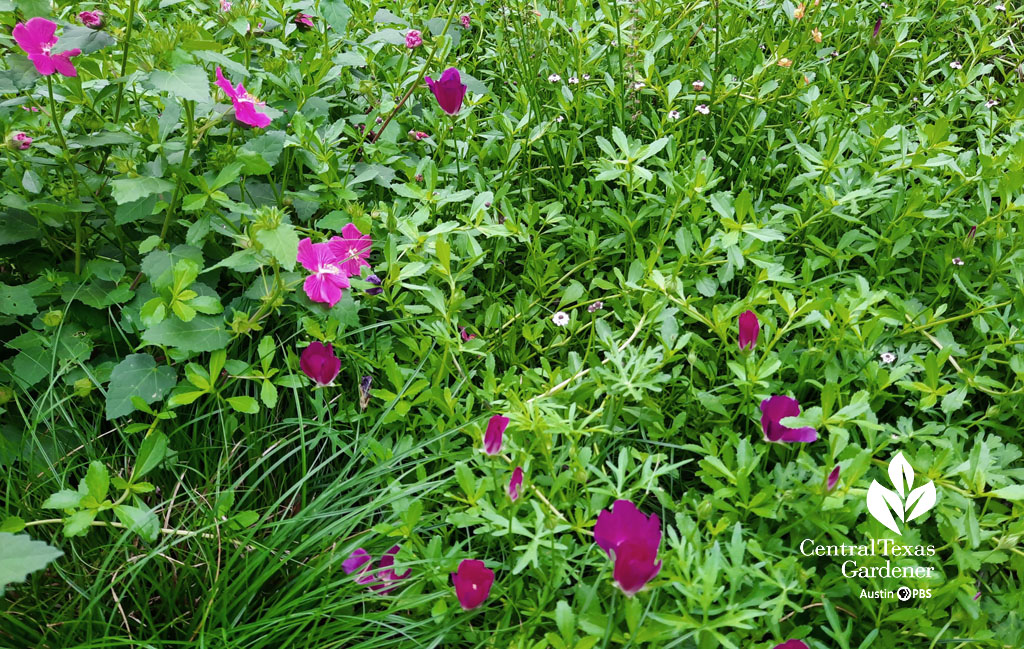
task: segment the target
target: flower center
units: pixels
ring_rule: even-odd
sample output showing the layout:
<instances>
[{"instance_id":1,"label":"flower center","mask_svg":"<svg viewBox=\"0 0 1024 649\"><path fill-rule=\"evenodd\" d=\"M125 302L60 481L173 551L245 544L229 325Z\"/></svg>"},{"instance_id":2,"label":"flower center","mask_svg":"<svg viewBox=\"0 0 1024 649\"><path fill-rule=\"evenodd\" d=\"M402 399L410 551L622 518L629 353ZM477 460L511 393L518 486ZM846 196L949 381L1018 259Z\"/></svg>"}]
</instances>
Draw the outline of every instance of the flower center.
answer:
<instances>
[{"instance_id":1,"label":"flower center","mask_svg":"<svg viewBox=\"0 0 1024 649\"><path fill-rule=\"evenodd\" d=\"M320 267L316 272L317 277L322 277L326 275L338 275L342 274L342 270L337 266L333 264L326 264Z\"/></svg>"},{"instance_id":2,"label":"flower center","mask_svg":"<svg viewBox=\"0 0 1024 649\"><path fill-rule=\"evenodd\" d=\"M348 255L349 259L354 259L358 257L359 257L359 252L357 248L351 247L348 251Z\"/></svg>"}]
</instances>

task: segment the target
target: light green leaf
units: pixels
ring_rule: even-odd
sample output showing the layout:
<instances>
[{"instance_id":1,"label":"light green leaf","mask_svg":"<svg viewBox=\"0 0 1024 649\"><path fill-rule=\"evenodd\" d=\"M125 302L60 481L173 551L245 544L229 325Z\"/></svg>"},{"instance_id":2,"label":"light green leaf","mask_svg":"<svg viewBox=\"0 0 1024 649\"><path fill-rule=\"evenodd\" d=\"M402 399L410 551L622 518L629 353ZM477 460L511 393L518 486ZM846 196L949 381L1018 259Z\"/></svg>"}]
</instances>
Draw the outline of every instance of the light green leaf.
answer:
<instances>
[{"instance_id":1,"label":"light green leaf","mask_svg":"<svg viewBox=\"0 0 1024 649\"><path fill-rule=\"evenodd\" d=\"M118 205L138 201L154 194L173 191L175 184L162 178L148 177L139 177L135 178L121 178L111 181L111 193Z\"/></svg>"},{"instance_id":2,"label":"light green leaf","mask_svg":"<svg viewBox=\"0 0 1024 649\"><path fill-rule=\"evenodd\" d=\"M167 92L172 95L185 99L200 102L207 102L211 100L209 79L205 70L200 65L186 64L177 67L172 71L155 70L150 74L147 85L154 89Z\"/></svg>"},{"instance_id":3,"label":"light green leaf","mask_svg":"<svg viewBox=\"0 0 1024 649\"><path fill-rule=\"evenodd\" d=\"M26 286L9 286L0 282L0 313L11 315L28 315L36 313L38 308L32 297L30 289Z\"/></svg>"},{"instance_id":4,"label":"light green leaf","mask_svg":"<svg viewBox=\"0 0 1024 649\"><path fill-rule=\"evenodd\" d=\"M136 458L135 466L132 475L133 481L143 476L157 466L164 458L168 445L168 440L166 435L159 431L154 431L143 440Z\"/></svg>"},{"instance_id":5,"label":"light green leaf","mask_svg":"<svg viewBox=\"0 0 1024 649\"><path fill-rule=\"evenodd\" d=\"M323 0L320 5L321 14L330 27L333 40L344 37L347 29L347 25L352 13L346 3L341 0Z\"/></svg>"},{"instance_id":6,"label":"light green leaf","mask_svg":"<svg viewBox=\"0 0 1024 649\"><path fill-rule=\"evenodd\" d=\"M63 555L62 552L42 541L33 540L27 535L16 535L8 533L0 533L0 597L4 594L5 588L10 584L24 582L29 573L44 569L51 562Z\"/></svg>"},{"instance_id":7,"label":"light green leaf","mask_svg":"<svg viewBox=\"0 0 1024 649\"><path fill-rule=\"evenodd\" d=\"M148 354L132 354L119 363L112 371L106 398L106 417L110 419L127 415L135 410L131 402L131 397L136 396L142 399L145 403L150 404L162 398L174 387L176 380L176 373L173 368L165 365L158 366L154 358ZM165 319L164 323L177 321Z\"/></svg>"},{"instance_id":8,"label":"light green leaf","mask_svg":"<svg viewBox=\"0 0 1024 649\"><path fill-rule=\"evenodd\" d=\"M991 495L1002 499L1014 501L1024 501L1024 485L1010 485L993 491Z\"/></svg>"},{"instance_id":9,"label":"light green leaf","mask_svg":"<svg viewBox=\"0 0 1024 649\"><path fill-rule=\"evenodd\" d=\"M278 262L284 268L289 271L293 270L296 263L299 238L294 229L291 225L282 223L272 230L261 230L257 232L256 239Z\"/></svg>"},{"instance_id":10,"label":"light green leaf","mask_svg":"<svg viewBox=\"0 0 1024 649\"><path fill-rule=\"evenodd\" d=\"M78 507L83 496L81 493L73 490L61 490L52 495L42 504L42 508L47 509L70 509Z\"/></svg>"},{"instance_id":11,"label":"light green leaf","mask_svg":"<svg viewBox=\"0 0 1024 649\"><path fill-rule=\"evenodd\" d=\"M84 481L89 495L93 497L97 502L101 502L105 499L109 489L109 477L108 470L102 462L93 460L90 464Z\"/></svg>"},{"instance_id":12,"label":"light green leaf","mask_svg":"<svg viewBox=\"0 0 1024 649\"><path fill-rule=\"evenodd\" d=\"M118 518L128 529L137 533L145 540L151 542L155 541L159 534L160 528L158 519L152 511L128 505L119 505L114 508L114 512Z\"/></svg>"},{"instance_id":13,"label":"light green leaf","mask_svg":"<svg viewBox=\"0 0 1024 649\"><path fill-rule=\"evenodd\" d=\"M76 512L64 521L64 535L71 537L84 535L88 531L91 524L95 519L97 511L93 509L89 509Z\"/></svg>"},{"instance_id":14,"label":"light green leaf","mask_svg":"<svg viewBox=\"0 0 1024 649\"><path fill-rule=\"evenodd\" d=\"M174 347L189 352L209 352L226 347L231 338L223 325L222 319L214 316L203 316L199 315L187 322L172 318L168 319L145 331L143 335L143 341L148 344Z\"/></svg>"},{"instance_id":15,"label":"light green leaf","mask_svg":"<svg viewBox=\"0 0 1024 649\"><path fill-rule=\"evenodd\" d=\"M11 516L3 519L0 523L0 533L9 533L14 534L20 532L25 529L26 525L24 519L16 516Z\"/></svg>"},{"instance_id":16,"label":"light green leaf","mask_svg":"<svg viewBox=\"0 0 1024 649\"><path fill-rule=\"evenodd\" d=\"M259 410L259 405L255 398L247 396L228 397L226 400L233 409L240 412L248 414L256 414Z\"/></svg>"}]
</instances>

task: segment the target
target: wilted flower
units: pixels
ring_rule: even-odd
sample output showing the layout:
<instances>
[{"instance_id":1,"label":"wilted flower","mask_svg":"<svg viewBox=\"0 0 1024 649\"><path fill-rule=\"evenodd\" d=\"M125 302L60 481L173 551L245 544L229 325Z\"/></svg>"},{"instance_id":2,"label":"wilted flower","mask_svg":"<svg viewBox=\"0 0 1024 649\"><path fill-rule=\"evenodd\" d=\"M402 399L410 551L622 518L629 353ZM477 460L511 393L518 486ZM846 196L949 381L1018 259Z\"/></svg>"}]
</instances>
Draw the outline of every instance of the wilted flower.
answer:
<instances>
[{"instance_id":1,"label":"wilted flower","mask_svg":"<svg viewBox=\"0 0 1024 649\"><path fill-rule=\"evenodd\" d=\"M840 467L838 464L830 473L827 478L826 484L828 492L834 489L838 482L840 473Z\"/></svg>"},{"instance_id":2,"label":"wilted flower","mask_svg":"<svg viewBox=\"0 0 1024 649\"><path fill-rule=\"evenodd\" d=\"M7 141L8 148L12 150L27 150L32 146L33 139L24 132L19 131L10 135Z\"/></svg>"},{"instance_id":3,"label":"wilted flower","mask_svg":"<svg viewBox=\"0 0 1024 649\"><path fill-rule=\"evenodd\" d=\"M41 17L34 17L24 23L18 23L14 28L12 34L16 42L26 53L40 75L47 76L57 73L69 77L77 77L77 71L70 61L71 57L81 54L81 50L77 48L52 54L51 49L59 43L56 34L56 23Z\"/></svg>"},{"instance_id":4,"label":"wilted flower","mask_svg":"<svg viewBox=\"0 0 1024 649\"><path fill-rule=\"evenodd\" d=\"M405 44L407 48L414 49L422 45L423 42L421 32L418 30L410 30L405 37Z\"/></svg>"},{"instance_id":5,"label":"wilted flower","mask_svg":"<svg viewBox=\"0 0 1024 649\"><path fill-rule=\"evenodd\" d=\"M445 70L440 79L436 82L428 76L424 79L435 96L441 108L450 115L456 115L461 108L467 90L467 86L461 82L461 76L457 68L452 67Z\"/></svg>"},{"instance_id":6,"label":"wilted flower","mask_svg":"<svg viewBox=\"0 0 1024 649\"><path fill-rule=\"evenodd\" d=\"M891 352L884 352L880 354L880 362L884 364L890 364L896 360L896 355Z\"/></svg>"},{"instance_id":7,"label":"wilted flower","mask_svg":"<svg viewBox=\"0 0 1024 649\"><path fill-rule=\"evenodd\" d=\"M778 60L777 64L781 67L788 68L792 65L792 61L790 59L786 58L782 58Z\"/></svg>"},{"instance_id":8,"label":"wilted flower","mask_svg":"<svg viewBox=\"0 0 1024 649\"><path fill-rule=\"evenodd\" d=\"M960 70L958 69L962 69L962 63L956 60L955 60L950 63L950 68Z\"/></svg>"},{"instance_id":9,"label":"wilted flower","mask_svg":"<svg viewBox=\"0 0 1024 649\"><path fill-rule=\"evenodd\" d=\"M678 120L680 116L680 114L678 110L673 110L669 111L667 115L670 120Z\"/></svg>"},{"instance_id":10,"label":"wilted flower","mask_svg":"<svg viewBox=\"0 0 1024 649\"><path fill-rule=\"evenodd\" d=\"M611 511L605 510L599 514L594 530L594 540L614 562L613 577L623 593L630 597L640 590L659 573L662 563L656 560L661 538L660 522L656 514L646 517L629 500L618 500L613 503Z\"/></svg>"},{"instance_id":11,"label":"wilted flower","mask_svg":"<svg viewBox=\"0 0 1024 649\"><path fill-rule=\"evenodd\" d=\"M570 320L570 316L564 311L559 311L552 315L552 322L558 326L563 327L569 324Z\"/></svg>"},{"instance_id":12,"label":"wilted flower","mask_svg":"<svg viewBox=\"0 0 1024 649\"><path fill-rule=\"evenodd\" d=\"M817 43L822 43L822 33L818 28L814 28L811 32L812 39Z\"/></svg>"},{"instance_id":13,"label":"wilted flower","mask_svg":"<svg viewBox=\"0 0 1024 649\"><path fill-rule=\"evenodd\" d=\"M697 80L692 83L692 88L693 86L694 91L699 92L703 90L705 86L705 82L701 80Z\"/></svg>"},{"instance_id":14,"label":"wilted flower","mask_svg":"<svg viewBox=\"0 0 1024 649\"><path fill-rule=\"evenodd\" d=\"M104 23L103 19L104 13L98 10L96 11L83 11L78 14L79 21L85 26L94 29L98 29L102 28Z\"/></svg>"},{"instance_id":15,"label":"wilted flower","mask_svg":"<svg viewBox=\"0 0 1024 649\"><path fill-rule=\"evenodd\" d=\"M484 452L489 455L495 455L499 453L502 446L503 434L509 423L509 418L501 415L493 415L490 419L484 437Z\"/></svg>"},{"instance_id":16,"label":"wilted flower","mask_svg":"<svg viewBox=\"0 0 1024 649\"><path fill-rule=\"evenodd\" d=\"M367 295L377 295L381 293L383 289L381 287L382 281L376 274L372 274L366 277L366 281L374 285L374 287L370 288L365 291Z\"/></svg>"},{"instance_id":17,"label":"wilted flower","mask_svg":"<svg viewBox=\"0 0 1024 649\"><path fill-rule=\"evenodd\" d=\"M959 257L955 257L951 260L954 265L960 266L964 266L964 261L960 258Z\"/></svg>"},{"instance_id":18,"label":"wilted flower","mask_svg":"<svg viewBox=\"0 0 1024 649\"><path fill-rule=\"evenodd\" d=\"M237 120L247 125L262 128L268 126L271 122L271 118L266 114L257 111L255 107L264 105L264 102L260 102L253 95L249 94L240 82L236 88L223 76L221 67L217 66L216 71L216 83L226 94L233 104Z\"/></svg>"},{"instance_id":19,"label":"wilted flower","mask_svg":"<svg viewBox=\"0 0 1024 649\"><path fill-rule=\"evenodd\" d=\"M476 338L476 334L468 334L465 327L460 327L460 335L463 341L467 342L471 340Z\"/></svg>"},{"instance_id":20,"label":"wilted flower","mask_svg":"<svg viewBox=\"0 0 1024 649\"><path fill-rule=\"evenodd\" d=\"M460 16L460 22L463 28L469 29L471 24L471 20L469 15L464 14Z\"/></svg>"},{"instance_id":21,"label":"wilted flower","mask_svg":"<svg viewBox=\"0 0 1024 649\"><path fill-rule=\"evenodd\" d=\"M782 395L776 395L761 401L760 408L762 413L761 422L765 441L774 442L812 442L818 439L818 432L813 427L790 428L780 423L781 419L789 417L797 417L800 413L799 403L796 399Z\"/></svg>"},{"instance_id":22,"label":"wilted flower","mask_svg":"<svg viewBox=\"0 0 1024 649\"><path fill-rule=\"evenodd\" d=\"M561 81L561 76L555 73L553 73L548 76L548 81L552 83L556 83L560 81Z\"/></svg>"},{"instance_id":23,"label":"wilted flower","mask_svg":"<svg viewBox=\"0 0 1024 649\"><path fill-rule=\"evenodd\" d=\"M804 3L801 2L795 9L793 15L795 20L799 20L804 17L806 8Z\"/></svg>"},{"instance_id":24,"label":"wilted flower","mask_svg":"<svg viewBox=\"0 0 1024 649\"><path fill-rule=\"evenodd\" d=\"M794 639L791 639L777 645L772 649L809 649L808 645L802 641Z\"/></svg>"},{"instance_id":25,"label":"wilted flower","mask_svg":"<svg viewBox=\"0 0 1024 649\"><path fill-rule=\"evenodd\" d=\"M599 300L591 304L587 307L588 312L593 313L603 308L603 302Z\"/></svg>"},{"instance_id":26,"label":"wilted flower","mask_svg":"<svg viewBox=\"0 0 1024 649\"><path fill-rule=\"evenodd\" d=\"M456 573L451 573L456 595L461 607L465 610L471 610L481 605L487 598L494 581L494 572L486 567L483 561L472 559L465 559L460 562Z\"/></svg>"},{"instance_id":27,"label":"wilted flower","mask_svg":"<svg viewBox=\"0 0 1024 649\"><path fill-rule=\"evenodd\" d=\"M317 302L322 302L333 306L341 299L342 289L350 287L348 275L342 268L328 243L312 243L311 238L304 238L298 245L297 261L312 274L306 278L303 287L310 300Z\"/></svg>"},{"instance_id":28,"label":"wilted flower","mask_svg":"<svg viewBox=\"0 0 1024 649\"><path fill-rule=\"evenodd\" d=\"M571 85L576 85L580 82L578 78L574 76L570 76L567 80L567 83Z\"/></svg>"},{"instance_id":29,"label":"wilted flower","mask_svg":"<svg viewBox=\"0 0 1024 649\"><path fill-rule=\"evenodd\" d=\"M330 385L339 373L341 361L334 353L332 344L325 345L315 341L304 349L300 358L300 367L307 376L315 381L318 386Z\"/></svg>"},{"instance_id":30,"label":"wilted flower","mask_svg":"<svg viewBox=\"0 0 1024 649\"><path fill-rule=\"evenodd\" d=\"M301 29L311 29L314 25L312 21L313 16L305 13L299 12L292 21Z\"/></svg>"},{"instance_id":31,"label":"wilted flower","mask_svg":"<svg viewBox=\"0 0 1024 649\"><path fill-rule=\"evenodd\" d=\"M516 467L508 486L508 495L513 502L519 498L521 486L523 481L523 471L521 467Z\"/></svg>"},{"instance_id":32,"label":"wilted flower","mask_svg":"<svg viewBox=\"0 0 1024 649\"><path fill-rule=\"evenodd\" d=\"M705 115L709 115L710 111L709 107L705 104L700 104L696 106L695 111L699 113Z\"/></svg>"},{"instance_id":33,"label":"wilted flower","mask_svg":"<svg viewBox=\"0 0 1024 649\"><path fill-rule=\"evenodd\" d=\"M351 276L359 275L362 266L370 267L368 260L372 246L372 239L369 234L363 234L354 224L350 223L343 227L341 237L335 236L328 243L331 253L336 257L336 262L343 272Z\"/></svg>"},{"instance_id":34,"label":"wilted flower","mask_svg":"<svg viewBox=\"0 0 1024 649\"><path fill-rule=\"evenodd\" d=\"M365 410L369 403L371 395L372 376L368 375L362 377L359 387L359 404L361 410Z\"/></svg>"},{"instance_id":35,"label":"wilted flower","mask_svg":"<svg viewBox=\"0 0 1024 649\"><path fill-rule=\"evenodd\" d=\"M738 322L739 331L738 340L740 350L751 349L756 345L760 330L760 324L755 312L748 310L739 315Z\"/></svg>"},{"instance_id":36,"label":"wilted flower","mask_svg":"<svg viewBox=\"0 0 1024 649\"><path fill-rule=\"evenodd\" d=\"M362 568L356 578L358 584L368 584L371 589L384 594L392 590L398 585L393 583L408 578L411 574L411 568L401 575L398 575L393 568L395 555L399 552L401 546L395 545L388 550L381 558L376 574L371 574L372 562L372 556L362 548L358 548L341 564L347 575Z\"/></svg>"}]
</instances>

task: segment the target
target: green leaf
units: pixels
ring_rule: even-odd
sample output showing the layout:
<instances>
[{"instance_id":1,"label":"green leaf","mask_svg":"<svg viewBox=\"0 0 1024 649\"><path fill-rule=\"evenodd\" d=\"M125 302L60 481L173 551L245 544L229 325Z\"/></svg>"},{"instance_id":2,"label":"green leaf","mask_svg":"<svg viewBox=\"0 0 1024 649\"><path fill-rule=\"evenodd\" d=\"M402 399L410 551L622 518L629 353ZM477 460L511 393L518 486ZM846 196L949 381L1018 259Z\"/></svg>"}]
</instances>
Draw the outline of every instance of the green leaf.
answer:
<instances>
[{"instance_id":1,"label":"green leaf","mask_svg":"<svg viewBox=\"0 0 1024 649\"><path fill-rule=\"evenodd\" d=\"M173 368L165 365L158 366L155 360L150 354L130 354L112 370L111 378L106 397L106 416L108 420L130 414L135 409L131 402L131 397L136 396L142 399L146 404L150 404L164 397L176 384L176 373ZM166 319L162 324L175 321Z\"/></svg>"},{"instance_id":2,"label":"green leaf","mask_svg":"<svg viewBox=\"0 0 1024 649\"><path fill-rule=\"evenodd\" d=\"M15 534L24 530L26 526L25 522L22 518L15 516L11 516L3 519L0 523L0 533L8 533Z\"/></svg>"},{"instance_id":3,"label":"green leaf","mask_svg":"<svg viewBox=\"0 0 1024 649\"><path fill-rule=\"evenodd\" d=\"M101 502L105 499L109 489L109 477L108 470L102 462L93 460L90 464L84 481L89 495L93 497L97 502Z\"/></svg>"},{"instance_id":4,"label":"green leaf","mask_svg":"<svg viewBox=\"0 0 1024 649\"><path fill-rule=\"evenodd\" d=\"M205 70L200 65L186 64L177 67L172 71L154 70L150 75L147 84L150 88L156 89L184 99L200 102L207 102L211 100L209 79Z\"/></svg>"},{"instance_id":5,"label":"green leaf","mask_svg":"<svg viewBox=\"0 0 1024 649\"><path fill-rule=\"evenodd\" d=\"M13 54L5 57L7 69L0 71L0 94L17 94L24 90L33 89L40 77L34 66L24 55ZM48 1L44 0L48 6Z\"/></svg>"},{"instance_id":6,"label":"green leaf","mask_svg":"<svg viewBox=\"0 0 1024 649\"><path fill-rule=\"evenodd\" d=\"M278 262L283 268L289 271L294 269L296 263L299 238L292 225L282 223L272 230L261 230L256 233L256 239Z\"/></svg>"},{"instance_id":7,"label":"green leaf","mask_svg":"<svg viewBox=\"0 0 1024 649\"><path fill-rule=\"evenodd\" d=\"M63 31L57 43L53 48L53 52L62 52L76 48L80 49L83 55L90 54L103 48L111 46L117 42L107 31L81 26L66 26Z\"/></svg>"},{"instance_id":8,"label":"green leaf","mask_svg":"<svg viewBox=\"0 0 1024 649\"><path fill-rule=\"evenodd\" d=\"M124 178L116 179L111 182L111 193L118 205L138 201L154 194L173 191L175 184L162 178L148 177L138 177L136 178Z\"/></svg>"},{"instance_id":9,"label":"green leaf","mask_svg":"<svg viewBox=\"0 0 1024 649\"><path fill-rule=\"evenodd\" d=\"M152 511L128 505L119 505L114 508L114 513L118 518L128 529L137 533L141 537L149 542L155 541L159 534L160 529L159 522L156 516Z\"/></svg>"},{"instance_id":10,"label":"green leaf","mask_svg":"<svg viewBox=\"0 0 1024 649\"><path fill-rule=\"evenodd\" d=\"M1024 501L1024 485L1012 485L992 491L992 495L1002 499L1014 501Z\"/></svg>"},{"instance_id":11,"label":"green leaf","mask_svg":"<svg viewBox=\"0 0 1024 649\"><path fill-rule=\"evenodd\" d=\"M230 335L224 327L222 319L214 316L204 316L200 315L187 322L176 319L168 319L145 331L142 338L146 344L175 347L185 352L209 352L226 347L230 339Z\"/></svg>"},{"instance_id":12,"label":"green leaf","mask_svg":"<svg viewBox=\"0 0 1024 649\"><path fill-rule=\"evenodd\" d=\"M62 490L53 494L40 506L45 509L70 509L77 508L81 501L83 494L73 490Z\"/></svg>"},{"instance_id":13,"label":"green leaf","mask_svg":"<svg viewBox=\"0 0 1024 649\"><path fill-rule=\"evenodd\" d=\"M30 315L36 313L38 308L32 297L31 291L28 286L9 286L0 282L0 313L11 315Z\"/></svg>"},{"instance_id":14,"label":"green leaf","mask_svg":"<svg viewBox=\"0 0 1024 649\"><path fill-rule=\"evenodd\" d=\"M256 414L259 410L259 405L255 398L247 396L228 397L226 400L233 409L240 412L248 414Z\"/></svg>"},{"instance_id":15,"label":"green leaf","mask_svg":"<svg viewBox=\"0 0 1024 649\"><path fill-rule=\"evenodd\" d=\"M158 196L154 195L136 200L124 203L116 208L114 217L116 225L121 225L134 222L152 215L155 206L158 200Z\"/></svg>"},{"instance_id":16,"label":"green leaf","mask_svg":"<svg viewBox=\"0 0 1024 649\"><path fill-rule=\"evenodd\" d=\"M64 534L69 537L80 536L86 534L95 518L97 513L96 509L79 510L64 521Z\"/></svg>"},{"instance_id":17,"label":"green leaf","mask_svg":"<svg viewBox=\"0 0 1024 649\"><path fill-rule=\"evenodd\" d=\"M166 435L159 431L154 431L143 440L136 458L135 466L132 475L132 482L143 476L156 467L163 459L166 453L168 446L168 439Z\"/></svg>"},{"instance_id":18,"label":"green leaf","mask_svg":"<svg viewBox=\"0 0 1024 649\"><path fill-rule=\"evenodd\" d=\"M29 573L44 569L51 562L63 555L62 552L42 541L35 541L27 535L16 535L8 533L0 533L0 597L4 594L5 588L11 584L24 582Z\"/></svg>"},{"instance_id":19,"label":"green leaf","mask_svg":"<svg viewBox=\"0 0 1024 649\"><path fill-rule=\"evenodd\" d=\"M333 38L339 39L344 37L347 29L347 25L352 13L346 3L341 0L325 0L320 3L321 14L331 29Z\"/></svg>"},{"instance_id":20,"label":"green leaf","mask_svg":"<svg viewBox=\"0 0 1024 649\"><path fill-rule=\"evenodd\" d=\"M14 3L21 12L25 19L36 17L47 17L51 15L51 5L49 0L15 0Z\"/></svg>"}]
</instances>

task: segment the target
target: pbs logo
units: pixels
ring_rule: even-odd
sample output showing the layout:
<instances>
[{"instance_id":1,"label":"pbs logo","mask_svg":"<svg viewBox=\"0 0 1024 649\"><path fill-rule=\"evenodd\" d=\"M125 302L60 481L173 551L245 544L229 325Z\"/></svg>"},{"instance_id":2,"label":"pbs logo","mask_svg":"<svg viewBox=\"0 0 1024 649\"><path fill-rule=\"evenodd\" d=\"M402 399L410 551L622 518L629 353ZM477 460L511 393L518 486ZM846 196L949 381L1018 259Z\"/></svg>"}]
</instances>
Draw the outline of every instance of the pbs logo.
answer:
<instances>
[{"instance_id":1,"label":"pbs logo","mask_svg":"<svg viewBox=\"0 0 1024 649\"><path fill-rule=\"evenodd\" d=\"M902 586L897 589L896 594L898 600L904 602L914 598L931 598L931 589L912 589L906 586Z\"/></svg>"}]
</instances>

